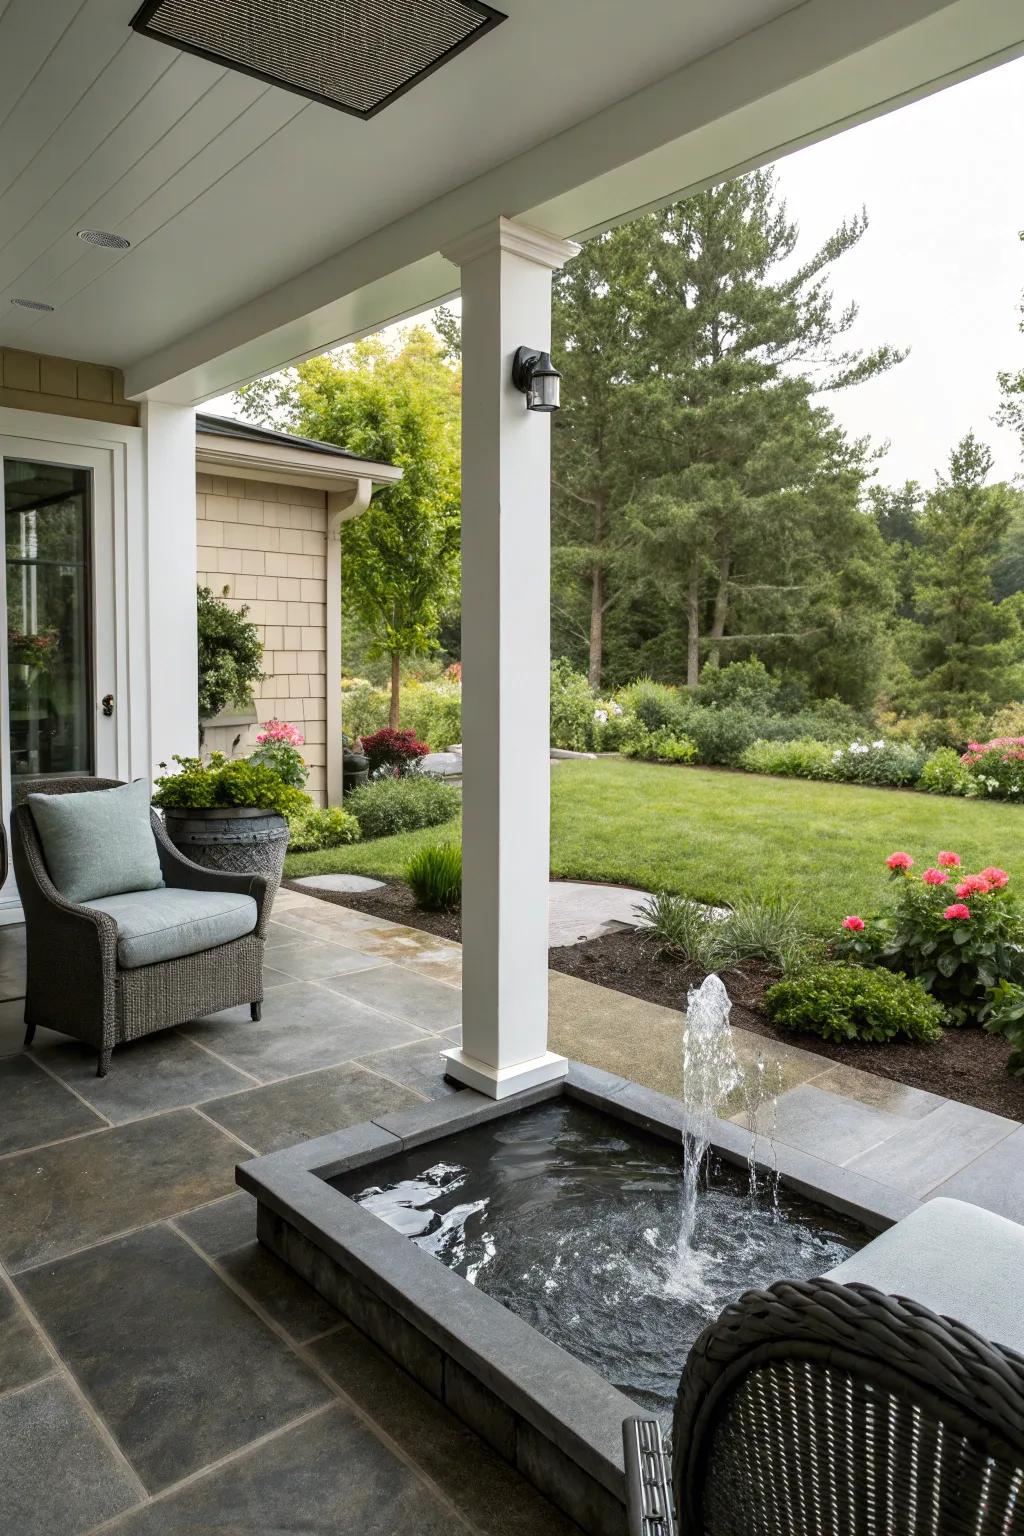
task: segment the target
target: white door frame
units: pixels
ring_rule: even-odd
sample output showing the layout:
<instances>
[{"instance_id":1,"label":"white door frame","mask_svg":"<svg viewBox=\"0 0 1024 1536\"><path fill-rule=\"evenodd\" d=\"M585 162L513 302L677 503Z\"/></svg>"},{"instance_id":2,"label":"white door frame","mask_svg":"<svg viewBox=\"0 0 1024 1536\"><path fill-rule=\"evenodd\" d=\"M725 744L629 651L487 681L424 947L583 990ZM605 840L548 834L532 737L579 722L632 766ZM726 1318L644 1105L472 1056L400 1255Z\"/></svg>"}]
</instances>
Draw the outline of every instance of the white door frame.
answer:
<instances>
[{"instance_id":1,"label":"white door frame","mask_svg":"<svg viewBox=\"0 0 1024 1536\"><path fill-rule=\"evenodd\" d=\"M0 407L0 457L24 458L85 468L92 478L91 571L93 698L93 737L96 768L101 775L129 779L150 771L147 527L143 473L143 432L138 428ZM9 823L10 794L9 727L6 667L0 668L0 792L5 826ZM21 920L12 874L0 894L0 923ZM100 701L107 692L115 696L113 717L103 717ZM6 621L6 583L0 580L0 624Z\"/></svg>"}]
</instances>

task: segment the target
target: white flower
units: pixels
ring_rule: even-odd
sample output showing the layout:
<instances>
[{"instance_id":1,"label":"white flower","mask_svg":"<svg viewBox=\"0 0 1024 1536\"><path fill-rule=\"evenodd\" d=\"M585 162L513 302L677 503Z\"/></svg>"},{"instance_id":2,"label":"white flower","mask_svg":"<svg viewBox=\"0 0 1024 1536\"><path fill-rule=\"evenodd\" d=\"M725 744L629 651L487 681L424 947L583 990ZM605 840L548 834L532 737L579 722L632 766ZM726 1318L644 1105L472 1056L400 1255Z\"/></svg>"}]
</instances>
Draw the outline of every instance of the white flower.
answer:
<instances>
[{"instance_id":1,"label":"white flower","mask_svg":"<svg viewBox=\"0 0 1024 1536\"><path fill-rule=\"evenodd\" d=\"M885 741L883 739L879 739L872 744L874 749L883 749L885 745Z\"/></svg>"},{"instance_id":2,"label":"white flower","mask_svg":"<svg viewBox=\"0 0 1024 1536\"><path fill-rule=\"evenodd\" d=\"M623 709L617 702L613 700L609 707L612 714L618 717L624 713Z\"/></svg>"},{"instance_id":3,"label":"white flower","mask_svg":"<svg viewBox=\"0 0 1024 1536\"><path fill-rule=\"evenodd\" d=\"M601 709L595 709L594 714L594 719L601 723L607 723L608 717L608 711Z\"/></svg>"}]
</instances>

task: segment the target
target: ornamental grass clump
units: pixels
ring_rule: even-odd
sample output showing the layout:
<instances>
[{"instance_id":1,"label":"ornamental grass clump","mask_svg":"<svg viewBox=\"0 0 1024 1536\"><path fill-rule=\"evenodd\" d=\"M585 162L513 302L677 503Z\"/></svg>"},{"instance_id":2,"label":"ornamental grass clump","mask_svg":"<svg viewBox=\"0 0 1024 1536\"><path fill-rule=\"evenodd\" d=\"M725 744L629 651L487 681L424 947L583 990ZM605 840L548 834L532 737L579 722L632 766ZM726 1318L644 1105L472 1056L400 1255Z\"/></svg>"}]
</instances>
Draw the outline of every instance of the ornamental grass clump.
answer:
<instances>
[{"instance_id":1,"label":"ornamental grass clump","mask_svg":"<svg viewBox=\"0 0 1024 1536\"><path fill-rule=\"evenodd\" d=\"M959 855L946 849L918 875L913 857L905 851L894 852L886 861L892 881L893 898L890 912L866 920L855 913L845 918L838 953L914 977L946 1008L949 1022L957 1026L982 1024L990 1009L990 992L1002 981L1024 983L1024 924L1016 899L1009 889L1010 875L994 864L976 873L964 873Z\"/></svg>"},{"instance_id":2,"label":"ornamental grass clump","mask_svg":"<svg viewBox=\"0 0 1024 1536\"><path fill-rule=\"evenodd\" d=\"M423 849L412 858L406 869L405 876L419 907L427 911L450 911L461 906L462 864L462 850L459 844L446 843Z\"/></svg>"}]
</instances>

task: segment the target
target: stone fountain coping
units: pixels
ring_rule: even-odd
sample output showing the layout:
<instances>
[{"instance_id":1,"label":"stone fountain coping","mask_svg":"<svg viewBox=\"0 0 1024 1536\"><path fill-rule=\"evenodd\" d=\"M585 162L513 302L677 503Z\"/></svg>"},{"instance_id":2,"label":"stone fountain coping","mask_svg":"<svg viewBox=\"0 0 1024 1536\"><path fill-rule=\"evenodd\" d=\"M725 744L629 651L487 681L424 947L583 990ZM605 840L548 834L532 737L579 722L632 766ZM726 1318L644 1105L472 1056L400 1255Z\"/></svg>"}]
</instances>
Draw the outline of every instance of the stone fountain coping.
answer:
<instances>
[{"instance_id":1,"label":"stone fountain coping","mask_svg":"<svg viewBox=\"0 0 1024 1536\"><path fill-rule=\"evenodd\" d=\"M261 1235L314 1284L323 1283L322 1257L326 1256L358 1291L372 1337L375 1309L384 1308L378 1343L402 1356L402 1363L418 1375L417 1339L438 1354L437 1380L443 1380L442 1361L448 1361L539 1435L616 1501L625 1500L621 1421L637 1413L635 1403L495 1299L489 1297L333 1187L327 1180L473 1126L563 1095L589 1105L658 1138L679 1144L687 1125L687 1111L680 1101L596 1068L571 1062L567 1079L497 1102L472 1090L354 1126L236 1166L236 1182L260 1202ZM760 1172L777 1172L788 1189L857 1221L873 1232L883 1231L918 1208L921 1202L862 1175L781 1144L770 1161L757 1155L767 1142L733 1121L712 1121L711 1150L727 1162L745 1168L752 1155Z\"/></svg>"}]
</instances>

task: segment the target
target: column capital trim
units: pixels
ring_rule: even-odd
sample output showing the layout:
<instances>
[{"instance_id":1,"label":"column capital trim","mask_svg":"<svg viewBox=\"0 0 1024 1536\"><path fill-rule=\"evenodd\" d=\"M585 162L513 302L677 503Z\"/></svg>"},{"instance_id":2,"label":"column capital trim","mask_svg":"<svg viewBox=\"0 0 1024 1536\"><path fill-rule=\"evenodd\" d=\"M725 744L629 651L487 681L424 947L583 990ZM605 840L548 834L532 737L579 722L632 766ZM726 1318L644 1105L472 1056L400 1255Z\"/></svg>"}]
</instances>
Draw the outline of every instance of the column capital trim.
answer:
<instances>
[{"instance_id":1,"label":"column capital trim","mask_svg":"<svg viewBox=\"0 0 1024 1536\"><path fill-rule=\"evenodd\" d=\"M442 254L448 261L461 268L483 256L498 250L506 251L552 270L560 268L581 250L575 241L561 239L543 230L505 218L499 217L462 236L443 249Z\"/></svg>"}]
</instances>

